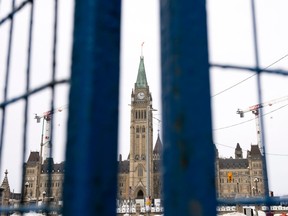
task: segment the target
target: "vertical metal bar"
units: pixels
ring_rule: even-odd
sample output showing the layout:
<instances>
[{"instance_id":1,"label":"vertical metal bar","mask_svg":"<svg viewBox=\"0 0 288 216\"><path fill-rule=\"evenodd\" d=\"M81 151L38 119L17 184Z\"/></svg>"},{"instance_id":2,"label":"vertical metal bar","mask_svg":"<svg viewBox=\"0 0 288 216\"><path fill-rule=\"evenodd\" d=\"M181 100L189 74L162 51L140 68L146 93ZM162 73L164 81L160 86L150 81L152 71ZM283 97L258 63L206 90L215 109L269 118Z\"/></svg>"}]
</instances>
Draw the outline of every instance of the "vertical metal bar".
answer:
<instances>
[{"instance_id":1,"label":"vertical metal bar","mask_svg":"<svg viewBox=\"0 0 288 216\"><path fill-rule=\"evenodd\" d=\"M256 15L255 4L254 0L251 0L252 20L254 46L255 60L255 66L257 70L257 77L256 75L257 81L257 86L258 100L259 104L262 103L262 98L261 81L261 77L260 75L261 71L259 65L258 43L257 36ZM257 144L260 144L259 148L262 149L263 157L263 165L262 169L264 180L263 178L264 184L265 196L269 198L269 185L268 181L267 164L265 146L264 125L263 117L262 113L262 109L258 109L259 111L259 118L260 138L261 142Z\"/></svg>"},{"instance_id":2,"label":"vertical metal bar","mask_svg":"<svg viewBox=\"0 0 288 216\"><path fill-rule=\"evenodd\" d=\"M47 214L51 203L50 202L50 197L52 197L52 172L54 163L52 158L53 154L53 150L54 134L53 129L54 131L54 118L53 113L50 114L50 142L46 144L50 145L49 159L48 162L48 188L46 194L47 198L47 202L45 202L48 208L46 210ZM57 49L57 40L58 20L58 0L54 0L54 14L53 35L53 40L52 61L52 68L51 81L54 82L56 77L56 73ZM51 87L51 95L50 108L51 112L53 112L55 106L54 102L55 94L55 87L53 84Z\"/></svg>"},{"instance_id":3,"label":"vertical metal bar","mask_svg":"<svg viewBox=\"0 0 288 216\"><path fill-rule=\"evenodd\" d=\"M212 138L209 73L207 35L206 12L206 2L202 0L188 0L184 1L172 0L161 0L161 34L162 80L163 134L164 151L163 159L164 163L163 173L164 185L164 198L165 216L186 215L216 215L216 195L214 174L215 170L214 166L215 160L214 148Z\"/></svg>"},{"instance_id":4,"label":"vertical metal bar","mask_svg":"<svg viewBox=\"0 0 288 216\"><path fill-rule=\"evenodd\" d=\"M119 74L120 34L120 21L121 1L117 0L108 1L104 0L75 0L74 29L74 36L72 60L72 65L71 86L69 100L68 138L66 150L66 161L65 174L63 215L75 216L82 215L115 215L117 182L117 142L118 118Z\"/></svg>"},{"instance_id":5,"label":"vertical metal bar","mask_svg":"<svg viewBox=\"0 0 288 216\"><path fill-rule=\"evenodd\" d=\"M6 70L4 88L3 101L5 101L7 100L8 92L9 79L10 71L10 65L12 49L13 30L13 25L14 21L13 16L11 16L10 21L9 39L8 46L7 56L6 63ZM2 158L2 151L4 140L4 136L5 130L4 130L6 118L5 112L6 114L6 107L5 105L2 109L2 119L1 124L0 143L0 158ZM13 0L11 3L11 11L13 11L15 7L15 0ZM1 169L1 165L0 168L0 173L2 172Z\"/></svg>"},{"instance_id":6,"label":"vertical metal bar","mask_svg":"<svg viewBox=\"0 0 288 216\"><path fill-rule=\"evenodd\" d=\"M150 156L150 150L149 146L150 148L149 131L149 125L150 127L149 123L150 109L150 103L147 107L147 127L146 131L147 130L146 147L146 169L147 173L146 190L146 198L149 198L150 196L150 169L149 164L151 163Z\"/></svg>"},{"instance_id":7,"label":"vertical metal bar","mask_svg":"<svg viewBox=\"0 0 288 216\"><path fill-rule=\"evenodd\" d=\"M29 102L28 97L27 95L24 99L25 104L24 111L24 116L23 135L23 143L22 162L22 194L25 194L24 191L25 178L26 174L25 158L27 150L27 132L28 118L28 114ZM30 9L30 13L28 42L27 58L26 75L26 92L29 92L30 88L30 70L31 60L32 40L33 25L34 5L32 1L31 0ZM23 195L22 198L22 202L23 204L24 199Z\"/></svg>"}]
</instances>

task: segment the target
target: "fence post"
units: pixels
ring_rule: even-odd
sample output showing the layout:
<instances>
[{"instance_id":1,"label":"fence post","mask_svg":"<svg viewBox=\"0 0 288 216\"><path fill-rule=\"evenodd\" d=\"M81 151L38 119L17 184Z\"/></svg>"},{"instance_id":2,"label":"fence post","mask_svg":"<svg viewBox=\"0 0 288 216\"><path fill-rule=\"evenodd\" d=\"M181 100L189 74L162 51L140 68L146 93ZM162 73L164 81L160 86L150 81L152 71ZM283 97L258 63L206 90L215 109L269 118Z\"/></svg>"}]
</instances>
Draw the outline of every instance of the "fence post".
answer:
<instances>
[{"instance_id":1,"label":"fence post","mask_svg":"<svg viewBox=\"0 0 288 216\"><path fill-rule=\"evenodd\" d=\"M214 172L215 155L212 140L209 75L208 48L207 42L206 5L205 1L201 0L188 0L184 1L172 0L161 0L161 35L162 79L163 135L164 151L163 161L164 160L163 176L164 180L164 202L165 216L186 215L216 215L216 198Z\"/></svg>"},{"instance_id":2,"label":"fence post","mask_svg":"<svg viewBox=\"0 0 288 216\"><path fill-rule=\"evenodd\" d=\"M72 61L71 87L69 101L68 140L67 139L64 193L63 214L71 216L88 215L116 215L117 165L117 146L119 79L120 25L121 1L117 0L108 1L104 0L75 0L74 33Z\"/></svg>"}]
</instances>

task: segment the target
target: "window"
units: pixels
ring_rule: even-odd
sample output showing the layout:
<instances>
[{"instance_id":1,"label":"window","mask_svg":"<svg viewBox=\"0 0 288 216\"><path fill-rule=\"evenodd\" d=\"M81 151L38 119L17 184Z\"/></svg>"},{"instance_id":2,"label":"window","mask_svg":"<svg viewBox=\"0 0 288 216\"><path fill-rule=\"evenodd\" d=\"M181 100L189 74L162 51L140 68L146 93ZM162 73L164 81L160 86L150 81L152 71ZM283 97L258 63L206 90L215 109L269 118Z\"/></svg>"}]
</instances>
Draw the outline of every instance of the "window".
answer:
<instances>
[{"instance_id":1,"label":"window","mask_svg":"<svg viewBox=\"0 0 288 216\"><path fill-rule=\"evenodd\" d=\"M143 176L143 169L140 165L138 168L138 176Z\"/></svg>"}]
</instances>

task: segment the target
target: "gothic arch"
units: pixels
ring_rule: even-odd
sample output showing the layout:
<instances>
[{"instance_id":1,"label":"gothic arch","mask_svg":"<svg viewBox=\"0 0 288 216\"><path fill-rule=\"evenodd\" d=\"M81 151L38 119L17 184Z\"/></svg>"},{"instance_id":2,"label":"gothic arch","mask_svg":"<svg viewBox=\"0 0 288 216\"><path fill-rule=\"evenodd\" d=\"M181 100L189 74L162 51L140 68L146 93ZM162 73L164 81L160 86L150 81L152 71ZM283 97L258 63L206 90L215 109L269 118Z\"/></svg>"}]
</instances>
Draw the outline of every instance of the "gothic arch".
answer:
<instances>
[{"instance_id":1,"label":"gothic arch","mask_svg":"<svg viewBox=\"0 0 288 216\"><path fill-rule=\"evenodd\" d=\"M136 198L137 199L143 199L144 197L144 193L142 189L140 189L137 191Z\"/></svg>"}]
</instances>

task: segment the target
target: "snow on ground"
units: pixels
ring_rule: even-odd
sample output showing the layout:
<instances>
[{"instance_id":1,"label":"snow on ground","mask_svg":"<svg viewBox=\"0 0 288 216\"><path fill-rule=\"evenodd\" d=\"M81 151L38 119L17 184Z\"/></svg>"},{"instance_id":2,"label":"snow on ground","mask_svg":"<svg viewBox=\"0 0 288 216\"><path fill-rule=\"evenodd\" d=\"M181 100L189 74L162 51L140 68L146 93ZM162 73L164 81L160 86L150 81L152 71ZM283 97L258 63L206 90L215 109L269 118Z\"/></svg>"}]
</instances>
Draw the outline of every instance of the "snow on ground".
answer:
<instances>
[{"instance_id":1,"label":"snow on ground","mask_svg":"<svg viewBox=\"0 0 288 216\"><path fill-rule=\"evenodd\" d=\"M231 212L233 213L220 214L222 215L217 214L220 216L247 216L245 214L237 212Z\"/></svg>"},{"instance_id":2,"label":"snow on ground","mask_svg":"<svg viewBox=\"0 0 288 216\"><path fill-rule=\"evenodd\" d=\"M233 213L222 214L218 214L218 216L246 216L245 214L237 212L231 212ZM258 211L258 216L266 216L265 212L261 211ZM282 216L282 214L274 214L274 216ZM256 215L254 211L253 214L254 215L256 216L257 214Z\"/></svg>"},{"instance_id":3,"label":"snow on ground","mask_svg":"<svg viewBox=\"0 0 288 216\"><path fill-rule=\"evenodd\" d=\"M28 212L30 213L24 213L23 216L45 216L43 214L32 212ZM16 213L14 213L10 216L19 216L22 214Z\"/></svg>"}]
</instances>

